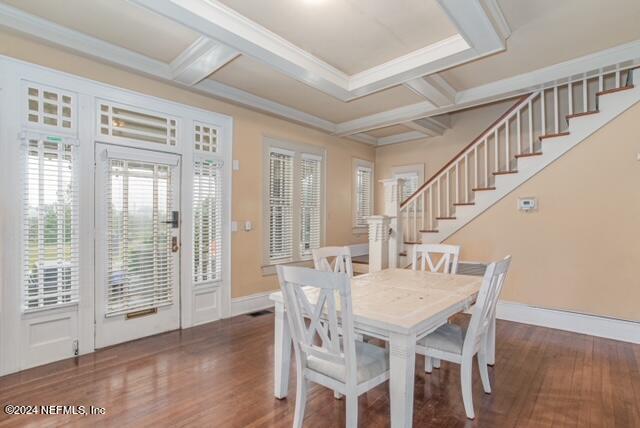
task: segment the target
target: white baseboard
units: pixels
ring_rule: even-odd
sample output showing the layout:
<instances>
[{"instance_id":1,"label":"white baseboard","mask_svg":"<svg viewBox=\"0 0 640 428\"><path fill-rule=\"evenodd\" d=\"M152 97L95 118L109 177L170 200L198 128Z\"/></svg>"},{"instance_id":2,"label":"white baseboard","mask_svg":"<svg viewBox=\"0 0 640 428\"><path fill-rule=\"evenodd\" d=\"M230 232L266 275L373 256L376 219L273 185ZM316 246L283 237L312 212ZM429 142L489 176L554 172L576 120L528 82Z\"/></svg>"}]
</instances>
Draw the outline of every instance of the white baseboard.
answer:
<instances>
[{"instance_id":1,"label":"white baseboard","mask_svg":"<svg viewBox=\"0 0 640 428\"><path fill-rule=\"evenodd\" d=\"M500 319L573 332L627 342L640 344L640 322L635 322L610 318L572 312L535 307L523 304L505 301L500 301L497 306L496 317Z\"/></svg>"},{"instance_id":2,"label":"white baseboard","mask_svg":"<svg viewBox=\"0 0 640 428\"><path fill-rule=\"evenodd\" d=\"M274 302L269 299L270 294L277 290L267 292L259 293L236 298L232 298L231 307L231 317L249 313L269 308L274 306Z\"/></svg>"}]
</instances>

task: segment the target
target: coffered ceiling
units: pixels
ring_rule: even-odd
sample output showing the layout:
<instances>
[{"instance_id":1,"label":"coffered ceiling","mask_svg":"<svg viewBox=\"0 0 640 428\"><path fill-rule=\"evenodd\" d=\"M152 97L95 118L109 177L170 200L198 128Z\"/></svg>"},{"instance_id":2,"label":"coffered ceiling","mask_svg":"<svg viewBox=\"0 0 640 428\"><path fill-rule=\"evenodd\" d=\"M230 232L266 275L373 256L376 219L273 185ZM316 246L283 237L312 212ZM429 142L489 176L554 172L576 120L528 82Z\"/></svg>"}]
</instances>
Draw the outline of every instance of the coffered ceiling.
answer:
<instances>
[{"instance_id":1,"label":"coffered ceiling","mask_svg":"<svg viewBox=\"0 0 640 428\"><path fill-rule=\"evenodd\" d=\"M35 38L200 92L371 144L387 144L440 135L448 130L448 112L515 96L550 83L604 67L626 67L640 63L640 3L636 0L490 0L66 0L0 0L0 26Z\"/></svg>"}]
</instances>

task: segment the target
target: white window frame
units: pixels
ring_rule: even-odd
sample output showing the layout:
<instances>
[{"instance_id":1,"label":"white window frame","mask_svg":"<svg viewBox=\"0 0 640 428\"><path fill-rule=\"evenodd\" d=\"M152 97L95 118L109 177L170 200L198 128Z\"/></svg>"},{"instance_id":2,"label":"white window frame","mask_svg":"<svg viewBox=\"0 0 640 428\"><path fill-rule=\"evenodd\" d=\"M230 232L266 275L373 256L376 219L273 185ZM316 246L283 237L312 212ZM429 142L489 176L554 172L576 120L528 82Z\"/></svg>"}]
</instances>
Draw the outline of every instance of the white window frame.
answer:
<instances>
[{"instance_id":1,"label":"white window frame","mask_svg":"<svg viewBox=\"0 0 640 428\"><path fill-rule=\"evenodd\" d=\"M263 149L263 268L263 274L268 275L275 273L274 266L278 264L293 263L307 264L313 258L309 256L303 257L300 253L301 210L300 191L300 164L303 156L319 157L321 161L320 173L321 177L320 200L321 205L320 214L320 246L323 246L325 241L326 209L326 152L324 148L308 144L293 142L264 136ZM269 213L270 155L271 151L293 154L293 210L292 243L292 257L275 262L270 259L270 224Z\"/></svg>"},{"instance_id":2,"label":"white window frame","mask_svg":"<svg viewBox=\"0 0 640 428\"><path fill-rule=\"evenodd\" d=\"M353 158L352 163L352 187L352 226L354 233L366 233L367 229L367 224L358 224L358 193L359 191L358 187L357 174L360 168L368 168L371 170L370 197L370 212L372 216L374 212L375 188L375 171L373 162L357 158Z\"/></svg>"},{"instance_id":3,"label":"white window frame","mask_svg":"<svg viewBox=\"0 0 640 428\"><path fill-rule=\"evenodd\" d=\"M392 178L404 178L413 175L417 176L418 182L418 188L424 183L425 179L425 165L422 163L418 164L412 164L396 166L392 167L391 170Z\"/></svg>"}]
</instances>

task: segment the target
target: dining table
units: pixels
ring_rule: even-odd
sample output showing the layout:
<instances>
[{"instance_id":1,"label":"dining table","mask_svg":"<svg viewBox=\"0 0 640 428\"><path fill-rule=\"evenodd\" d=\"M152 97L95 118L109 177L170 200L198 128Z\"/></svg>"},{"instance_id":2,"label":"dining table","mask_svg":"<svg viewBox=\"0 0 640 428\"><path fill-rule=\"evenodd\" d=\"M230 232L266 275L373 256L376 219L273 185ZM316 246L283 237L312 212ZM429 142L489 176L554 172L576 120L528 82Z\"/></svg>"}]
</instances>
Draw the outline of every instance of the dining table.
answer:
<instances>
[{"instance_id":1,"label":"dining table","mask_svg":"<svg viewBox=\"0 0 640 428\"><path fill-rule=\"evenodd\" d=\"M411 427L413 420L413 408L416 342L442 325L452 316L467 309L475 302L483 277L464 275L436 273L416 270L392 268L356 276L351 279L351 290L354 327L358 334L381 339L388 342L390 375L389 381L391 427ZM282 292L275 292L270 295L275 307L274 394L279 400L287 397L291 364L292 344ZM306 290L309 300L313 300L313 290Z\"/></svg>"}]
</instances>

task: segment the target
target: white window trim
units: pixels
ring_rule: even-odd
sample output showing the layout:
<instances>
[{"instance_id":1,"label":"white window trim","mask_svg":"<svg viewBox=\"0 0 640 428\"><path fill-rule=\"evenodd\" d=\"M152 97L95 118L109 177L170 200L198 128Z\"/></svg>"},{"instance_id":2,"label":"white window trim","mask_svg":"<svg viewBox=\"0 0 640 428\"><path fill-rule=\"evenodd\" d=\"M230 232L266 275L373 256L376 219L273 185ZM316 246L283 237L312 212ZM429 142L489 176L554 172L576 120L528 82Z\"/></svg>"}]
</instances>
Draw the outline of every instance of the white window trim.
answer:
<instances>
[{"instance_id":1,"label":"white window trim","mask_svg":"<svg viewBox=\"0 0 640 428\"><path fill-rule=\"evenodd\" d=\"M300 257L300 195L299 164L303 155L310 155L321 159L321 208L320 245L323 246L325 242L326 226L326 152L324 148L308 144L293 142L277 138L265 136L263 142L263 245L263 262L262 271L263 275L270 275L275 274L275 266L279 264L297 264L308 265L309 257ZM269 154L274 151L289 154L294 153L293 192L293 209L292 258L275 263L270 260L269 253L269 237L270 233L269 218L269 172Z\"/></svg>"},{"instance_id":2,"label":"white window trim","mask_svg":"<svg viewBox=\"0 0 640 428\"><path fill-rule=\"evenodd\" d=\"M375 187L375 171L373 162L357 158L352 158L352 172L351 176L352 183L351 187L352 191L352 225L353 233L360 234L367 233L367 226L357 224L357 201L358 197L357 180L357 173L358 167L370 168L372 172L370 207L372 215L374 213Z\"/></svg>"}]
</instances>

